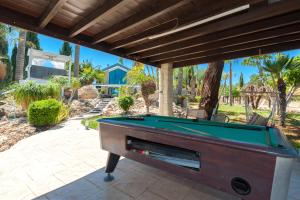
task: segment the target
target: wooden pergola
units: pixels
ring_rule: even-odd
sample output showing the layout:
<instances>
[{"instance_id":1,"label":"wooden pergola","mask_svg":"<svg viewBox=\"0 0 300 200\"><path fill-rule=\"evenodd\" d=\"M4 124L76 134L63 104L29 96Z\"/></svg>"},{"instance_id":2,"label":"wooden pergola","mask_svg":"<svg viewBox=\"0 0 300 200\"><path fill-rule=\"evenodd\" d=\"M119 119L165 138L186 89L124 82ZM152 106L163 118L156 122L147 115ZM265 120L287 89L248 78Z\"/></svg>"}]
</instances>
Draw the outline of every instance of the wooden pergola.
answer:
<instances>
[{"instance_id":1,"label":"wooden pergola","mask_svg":"<svg viewBox=\"0 0 300 200\"><path fill-rule=\"evenodd\" d=\"M8 24L85 46L161 68L160 72L161 78L160 84L161 96L160 100L161 105L170 105L161 110L161 114L170 114L171 110L166 112L162 110L170 110L172 91L172 69L178 67L249 56L276 52L300 48L300 0L221 0L217 1L205 0L13 0L0 0L0 22Z\"/></svg>"}]
</instances>

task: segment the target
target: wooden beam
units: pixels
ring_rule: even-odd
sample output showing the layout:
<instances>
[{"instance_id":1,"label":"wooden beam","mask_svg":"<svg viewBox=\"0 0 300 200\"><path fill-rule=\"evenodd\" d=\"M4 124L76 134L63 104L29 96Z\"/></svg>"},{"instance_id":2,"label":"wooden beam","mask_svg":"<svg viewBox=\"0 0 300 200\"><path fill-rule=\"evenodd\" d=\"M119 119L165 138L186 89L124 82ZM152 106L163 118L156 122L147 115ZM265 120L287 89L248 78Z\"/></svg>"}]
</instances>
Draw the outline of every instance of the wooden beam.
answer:
<instances>
[{"instance_id":1,"label":"wooden beam","mask_svg":"<svg viewBox=\"0 0 300 200\"><path fill-rule=\"evenodd\" d=\"M268 54L273 53L290 50L296 49L300 49L300 40L295 41L283 43L267 46L260 48L256 48L235 52L226 53L224 54L205 57L188 60L179 62L175 62L173 65L173 68L184 67L184 66L200 64L212 62L220 60L227 60L240 58L252 56L257 55Z\"/></svg>"},{"instance_id":2,"label":"wooden beam","mask_svg":"<svg viewBox=\"0 0 300 200\"><path fill-rule=\"evenodd\" d=\"M146 30L140 33L133 35L122 40L120 40L116 42L111 45L111 50L117 49L123 47L139 42L146 39L150 36L156 34L161 33L165 31L169 30L173 28L177 25L177 21L178 20L174 19L159 25Z\"/></svg>"},{"instance_id":3,"label":"wooden beam","mask_svg":"<svg viewBox=\"0 0 300 200\"><path fill-rule=\"evenodd\" d=\"M115 42L111 45L113 50L115 49L128 46L129 45L146 40L150 36L156 35L162 33L162 32L171 30L176 27L185 25L191 23L200 19L212 13L222 12L222 11L231 9L240 6L250 3L251 5L255 5L265 1L263 0L220 0L217 4L211 5L211 1L194 1L195 6L201 8L205 7L207 9L202 9L198 12L189 13L188 16L185 11L177 18L146 30L141 33L135 34L119 41Z\"/></svg>"},{"instance_id":4,"label":"wooden beam","mask_svg":"<svg viewBox=\"0 0 300 200\"><path fill-rule=\"evenodd\" d=\"M71 28L70 35L68 36L73 37L77 35L95 24L103 15L111 12L115 10L122 1L123 0L109 0L109 1L100 6L95 10L91 12L91 14L85 17L80 21L73 27Z\"/></svg>"},{"instance_id":5,"label":"wooden beam","mask_svg":"<svg viewBox=\"0 0 300 200\"><path fill-rule=\"evenodd\" d=\"M162 60L158 62L159 64L166 63L180 62L193 59L210 56L227 53L230 52L235 52L242 51L248 49L258 48L262 48L265 46L273 45L286 42L290 42L300 40L300 33L295 33L297 34L293 34L269 39L257 41L249 43L241 44L233 46L226 47L215 49L209 50L204 52L194 53L187 55Z\"/></svg>"},{"instance_id":6,"label":"wooden beam","mask_svg":"<svg viewBox=\"0 0 300 200\"><path fill-rule=\"evenodd\" d=\"M216 41L211 43L208 43L183 49L166 53L159 55L151 57L148 60L151 62L163 62L163 60L175 58L189 55L197 53L205 52L214 49L220 49L220 48L233 46L241 44L245 44L257 41L261 41L266 39L277 38L281 36L289 35L295 33L300 33L300 23L292 25L281 27L282 28L272 29L268 30L251 34L225 39L220 41Z\"/></svg>"},{"instance_id":7,"label":"wooden beam","mask_svg":"<svg viewBox=\"0 0 300 200\"><path fill-rule=\"evenodd\" d=\"M39 23L39 28L41 29L45 27L58 12L66 2L68 0L51 0L50 4L48 6L45 11L44 11Z\"/></svg>"},{"instance_id":8,"label":"wooden beam","mask_svg":"<svg viewBox=\"0 0 300 200\"><path fill-rule=\"evenodd\" d=\"M0 6L0 22L21 28L56 38L66 41L84 46L101 51L112 54L129 59L133 59L134 57L127 56L120 50L111 51L109 47L105 45L92 45L92 38L88 36L79 34L77 37L72 38L68 36L69 30L65 28L49 23L46 28L40 29L39 26L39 19L33 17L28 15L23 14L2 6ZM145 64L154 66L154 63L150 63L145 62Z\"/></svg>"},{"instance_id":9,"label":"wooden beam","mask_svg":"<svg viewBox=\"0 0 300 200\"><path fill-rule=\"evenodd\" d=\"M195 27L191 29L186 30L159 38L153 39L153 40L135 47L125 52L128 54L133 54L160 47L170 44L201 36L216 32L221 31L235 27L250 23L269 18L300 10L300 5L299 0L285 0L287 1L282 1L274 3L270 5L256 8L252 10L250 10L246 13L230 17L225 18L225 19Z\"/></svg>"},{"instance_id":10,"label":"wooden beam","mask_svg":"<svg viewBox=\"0 0 300 200\"><path fill-rule=\"evenodd\" d=\"M113 26L97 34L94 38L93 44L95 44L110 38L120 33L145 22L165 13L176 9L182 6L191 0L164 0L158 5L152 9L148 8L147 9L137 13L118 23L113 25Z\"/></svg>"},{"instance_id":11,"label":"wooden beam","mask_svg":"<svg viewBox=\"0 0 300 200\"><path fill-rule=\"evenodd\" d=\"M139 59L151 57L158 55L164 54L165 53L172 52L205 44L213 42L227 39L254 33L262 31L280 27L293 24L300 22L300 16L298 11L293 13L289 14L259 21L258 22L245 25L233 28L223 31L194 38L182 41L164 46L157 49L153 49L139 53ZM130 49L125 51L130 52Z\"/></svg>"}]
</instances>

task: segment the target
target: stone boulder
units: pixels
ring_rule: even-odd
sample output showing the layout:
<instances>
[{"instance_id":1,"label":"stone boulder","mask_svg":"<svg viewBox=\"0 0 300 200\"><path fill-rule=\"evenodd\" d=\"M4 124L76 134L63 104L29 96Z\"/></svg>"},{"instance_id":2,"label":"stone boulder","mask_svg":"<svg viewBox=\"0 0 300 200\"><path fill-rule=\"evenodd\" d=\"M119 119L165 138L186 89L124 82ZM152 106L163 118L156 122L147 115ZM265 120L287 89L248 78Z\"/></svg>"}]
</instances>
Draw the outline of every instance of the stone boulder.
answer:
<instances>
[{"instance_id":1,"label":"stone boulder","mask_svg":"<svg viewBox=\"0 0 300 200\"><path fill-rule=\"evenodd\" d=\"M92 99L97 98L99 94L98 95L98 91L94 86L90 85L85 86L81 87L78 91L78 98L81 99Z\"/></svg>"}]
</instances>

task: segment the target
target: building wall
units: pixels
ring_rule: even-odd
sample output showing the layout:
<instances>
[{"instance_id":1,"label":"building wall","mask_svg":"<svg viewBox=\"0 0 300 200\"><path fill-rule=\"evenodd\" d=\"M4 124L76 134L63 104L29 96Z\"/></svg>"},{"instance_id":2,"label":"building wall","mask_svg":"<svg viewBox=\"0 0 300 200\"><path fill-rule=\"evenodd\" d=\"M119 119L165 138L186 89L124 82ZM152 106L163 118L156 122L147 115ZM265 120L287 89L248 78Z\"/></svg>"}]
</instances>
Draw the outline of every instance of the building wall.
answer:
<instances>
[{"instance_id":1,"label":"building wall","mask_svg":"<svg viewBox=\"0 0 300 200\"><path fill-rule=\"evenodd\" d=\"M68 75L66 70L62 69L53 68L41 66L33 65L32 64L30 72L30 76L33 78L41 79L45 79L46 80L53 76L57 76L58 75L62 76L66 76Z\"/></svg>"},{"instance_id":2,"label":"building wall","mask_svg":"<svg viewBox=\"0 0 300 200\"><path fill-rule=\"evenodd\" d=\"M126 80L124 79L126 76L126 72L120 69L116 69L114 70L109 72L108 83L111 84L126 84Z\"/></svg>"}]
</instances>

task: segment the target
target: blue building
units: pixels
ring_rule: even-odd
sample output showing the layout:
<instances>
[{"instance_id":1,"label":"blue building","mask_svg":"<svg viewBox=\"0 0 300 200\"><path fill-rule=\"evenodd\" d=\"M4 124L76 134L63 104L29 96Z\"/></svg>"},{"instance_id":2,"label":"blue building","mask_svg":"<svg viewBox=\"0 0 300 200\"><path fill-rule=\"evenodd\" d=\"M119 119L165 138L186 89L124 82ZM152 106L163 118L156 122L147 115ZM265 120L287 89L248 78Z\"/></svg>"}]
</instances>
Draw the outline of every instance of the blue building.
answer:
<instances>
[{"instance_id":1,"label":"blue building","mask_svg":"<svg viewBox=\"0 0 300 200\"><path fill-rule=\"evenodd\" d=\"M124 66L124 65L119 64L115 64L110 66L109 66L103 69L104 73L105 71L105 76L106 84L111 84L122 85L126 84L126 80L125 78L127 73L130 69Z\"/></svg>"},{"instance_id":2,"label":"blue building","mask_svg":"<svg viewBox=\"0 0 300 200\"><path fill-rule=\"evenodd\" d=\"M118 91L117 88L126 85L126 77L127 73L130 69L127 67L123 65L117 63L117 64L112 65L105 68L103 70L105 73L105 84L101 85L102 88L106 87L107 89L108 87L107 94L110 95L118 95Z\"/></svg>"}]
</instances>

